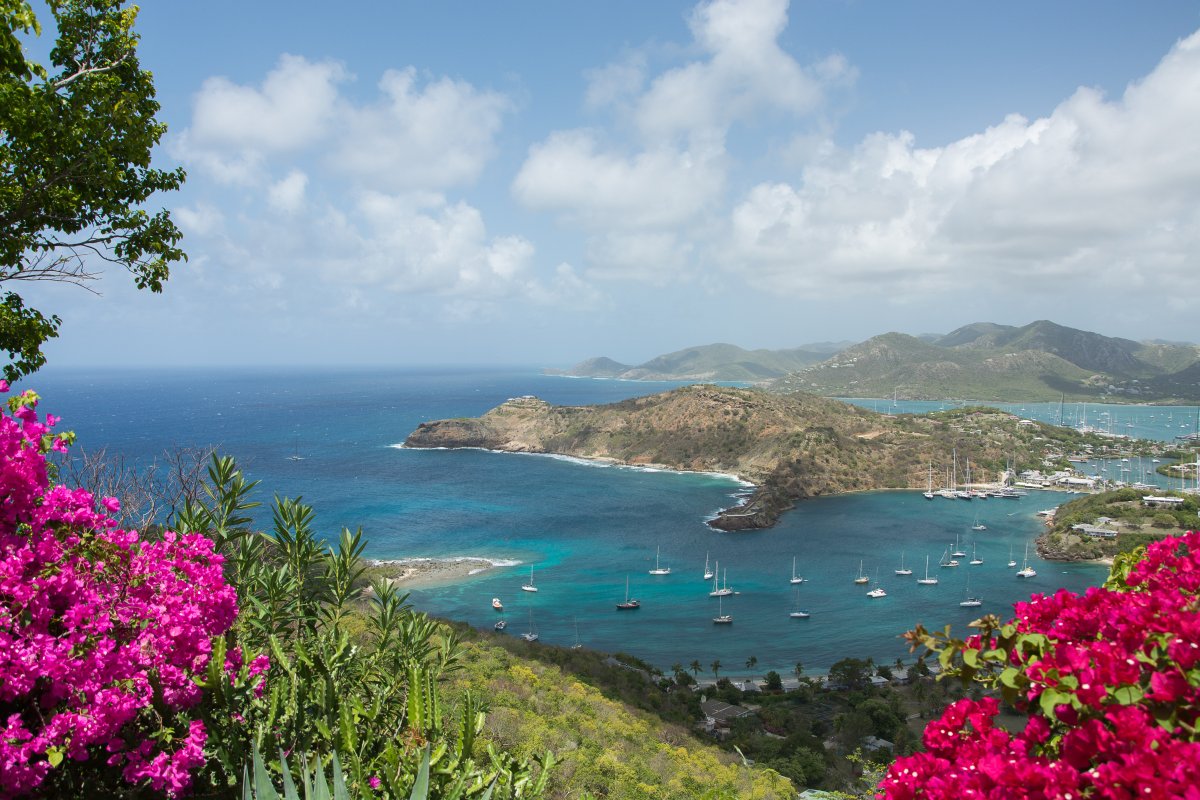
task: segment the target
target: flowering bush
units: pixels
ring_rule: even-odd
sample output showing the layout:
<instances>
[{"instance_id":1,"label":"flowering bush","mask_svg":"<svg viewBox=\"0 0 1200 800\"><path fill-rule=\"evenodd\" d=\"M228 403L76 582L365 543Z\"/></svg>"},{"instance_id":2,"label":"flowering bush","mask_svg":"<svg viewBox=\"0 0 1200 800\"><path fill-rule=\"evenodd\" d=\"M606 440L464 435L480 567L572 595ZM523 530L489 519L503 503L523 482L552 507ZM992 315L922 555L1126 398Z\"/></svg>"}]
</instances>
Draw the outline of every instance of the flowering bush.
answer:
<instances>
[{"instance_id":1,"label":"flowering bush","mask_svg":"<svg viewBox=\"0 0 1200 800\"><path fill-rule=\"evenodd\" d=\"M51 485L46 453L65 449L70 437L53 433L54 417L38 420L36 394L28 392L9 401L10 413L0 413L0 795L53 791L56 784L80 784L80 769L119 770L123 780L175 795L189 788L192 773L204 763L205 724L185 713L199 703L214 638L229 630L237 613L236 594L222 576L222 558L203 534L166 532L154 541L120 528L107 514L120 508L113 497L96 501L88 491Z\"/></svg>"},{"instance_id":2,"label":"flowering bush","mask_svg":"<svg viewBox=\"0 0 1200 800\"><path fill-rule=\"evenodd\" d=\"M1005 625L990 615L971 624L981 631L963 642L919 628L907 634L914 646L924 645L937 654L948 674L1000 690L1005 699L1030 716L1024 730L1014 735L994 725L1000 702L990 697L955 702L923 733L926 751L896 760L879 786L880 797L892 799L923 798L1200 798L1200 533L1192 532L1152 544L1139 561L1136 557L1114 566L1114 574L1104 588L1090 588L1082 597L1063 590L1016 605L1016 618Z\"/></svg>"}]
</instances>

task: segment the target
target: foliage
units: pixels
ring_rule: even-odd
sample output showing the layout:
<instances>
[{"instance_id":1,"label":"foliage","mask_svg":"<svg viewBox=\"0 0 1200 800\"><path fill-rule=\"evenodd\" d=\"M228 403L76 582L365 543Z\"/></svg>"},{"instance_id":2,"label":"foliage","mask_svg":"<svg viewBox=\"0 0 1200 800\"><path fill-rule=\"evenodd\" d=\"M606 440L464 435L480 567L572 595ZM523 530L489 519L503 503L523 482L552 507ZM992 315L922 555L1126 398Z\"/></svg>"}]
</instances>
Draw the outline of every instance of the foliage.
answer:
<instances>
[{"instance_id":1,"label":"foliage","mask_svg":"<svg viewBox=\"0 0 1200 800\"><path fill-rule=\"evenodd\" d=\"M50 0L58 36L47 66L29 61L23 55L19 36L40 33L40 26L25 0L6 0L0 7L0 203L0 283L18 280L48 280L82 284L97 277L87 263L93 258L126 267L138 288L160 293L171 264L186 258L177 245L181 236L165 209L151 215L142 207L155 192L176 190L183 183L184 171L151 168L151 152L167 128L154 117L159 110L151 74L139 65L136 50L139 37L132 31L137 11L120 0ZM56 334L61 320L26 306L18 293L7 291L0 301L0 348L11 356L4 373L9 380L34 371L46 361L40 346Z\"/></svg>"},{"instance_id":2,"label":"foliage","mask_svg":"<svg viewBox=\"0 0 1200 800\"><path fill-rule=\"evenodd\" d=\"M409 607L404 596L387 582L364 583L363 532L343 529L335 544L326 544L316 536L313 510L298 499L276 498L272 505L272 529L267 533L251 531L247 515L256 483L247 481L230 458L213 458L205 502L188 502L176 523L183 530L206 530L228 555L228 565L243 606L233 637L251 652L269 652L270 672L249 694L221 690L223 679L211 666L204 685L209 690L204 717L222 732L209 745L214 757L203 774L214 793L229 790L255 751L305 753L304 775L337 759L350 796L406 797L412 792L425 763L430 794L439 797L537 798L542 795L554 758L541 751L521 760L478 741L485 724L485 705L474 692L463 693L456 711L443 702L439 683L461 667L462 651L456 634ZM264 769L286 785L290 772L282 759L269 758Z\"/></svg>"},{"instance_id":3,"label":"foliage","mask_svg":"<svg viewBox=\"0 0 1200 800\"><path fill-rule=\"evenodd\" d=\"M980 632L964 641L917 627L907 637L937 654L948 676L995 690L1030 719L1021 732L1013 735L995 725L1000 703L993 697L958 700L924 730L925 752L897 760L880 786L884 798L973 796L983 798L1083 797L1106 798L1191 796L1200 774L1200 532L1149 545L1140 561L1134 555L1118 560L1108 584L1078 596L1064 590L1017 604L1015 620L1003 624L992 615L972 623Z\"/></svg>"},{"instance_id":4,"label":"foliage","mask_svg":"<svg viewBox=\"0 0 1200 800\"><path fill-rule=\"evenodd\" d=\"M196 680L208 672L217 683L228 684L223 655L213 658L211 640L229 629L237 612L235 594L222 575L222 559L204 535L166 532L156 541L119 528L111 516L120 506L114 498L96 499L85 490L51 485L47 452L65 449L68 437L51 433L56 419L38 420L36 394L28 392L9 401L10 414L0 416L0 703L4 711L0 741L0 794L11 795L34 791L56 795L117 790L120 780L172 794L187 790L193 773L203 762L208 730L196 714L202 691Z\"/></svg>"},{"instance_id":5,"label":"foliage","mask_svg":"<svg viewBox=\"0 0 1200 800\"><path fill-rule=\"evenodd\" d=\"M463 696L467 691L488 698L489 723L481 738L522 758L550 749L561 759L550 776L547 792L553 798L605 797L614 800L651 798L696 799L791 798L795 792L785 779L769 770L745 766L739 758L696 740L686 727L668 723L607 696L615 685L623 695L627 686L640 686L641 695L661 695L661 691L642 674L617 666L603 667L603 654L525 643L510 637L479 634L464 643L463 668L450 676L451 696ZM668 694L692 696L690 692L675 690Z\"/></svg>"}]
</instances>

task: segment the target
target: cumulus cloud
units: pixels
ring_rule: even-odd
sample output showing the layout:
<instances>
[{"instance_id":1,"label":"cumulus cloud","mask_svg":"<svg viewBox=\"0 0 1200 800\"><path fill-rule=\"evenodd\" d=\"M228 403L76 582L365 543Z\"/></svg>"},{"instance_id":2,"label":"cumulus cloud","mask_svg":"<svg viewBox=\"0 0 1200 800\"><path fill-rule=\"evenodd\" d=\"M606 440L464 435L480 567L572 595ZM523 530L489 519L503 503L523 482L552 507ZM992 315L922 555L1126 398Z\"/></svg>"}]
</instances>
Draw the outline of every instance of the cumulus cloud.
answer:
<instances>
[{"instance_id":1,"label":"cumulus cloud","mask_svg":"<svg viewBox=\"0 0 1200 800\"><path fill-rule=\"evenodd\" d=\"M690 252L679 242L702 235L707 219L723 202L729 165L725 139L731 126L741 118L763 110L792 117L810 114L822 101L824 85L846 80L853 71L837 57L805 68L779 47L777 39L787 24L787 0L714 0L697 5L689 20L695 58L648 80L647 59L638 52L588 74L587 108L613 111L617 120L630 122L636 141L613 141L592 130L559 130L533 145L512 186L513 194L526 207L551 213L588 233L588 274L660 282L685 270Z\"/></svg>"},{"instance_id":2,"label":"cumulus cloud","mask_svg":"<svg viewBox=\"0 0 1200 800\"><path fill-rule=\"evenodd\" d=\"M1200 142L1193 132L1200 127L1200 32L1178 43L1151 74L1111 101L1094 89L1081 88L1046 117L1031 121L1014 114L985 131L940 147L920 148L908 133L870 135L849 152L826 146L797 183L771 182L754 186L733 209L721 258L726 266L762 286L800 294L859 289L864 285L899 293L945 289L965 281L1037 278L1044 281L1098 281L1127 288L1165 278L1178 290L1200 288L1200 278L1190 261L1200 240Z\"/></svg>"},{"instance_id":3,"label":"cumulus cloud","mask_svg":"<svg viewBox=\"0 0 1200 800\"><path fill-rule=\"evenodd\" d=\"M574 223L590 229L629 228L638 229L683 223L695 216L720 192L724 182L723 151L717 147L695 151L680 151L666 146L644 151L630 157L602 150L592 132L576 130L555 133L544 142L534 146L514 182L513 191L519 201L531 208L558 212Z\"/></svg>"},{"instance_id":4,"label":"cumulus cloud","mask_svg":"<svg viewBox=\"0 0 1200 800\"><path fill-rule=\"evenodd\" d=\"M342 135L330 160L336 169L349 171L369 185L390 190L449 187L474 181L494 151L493 139L501 128L504 114L512 108L511 101L503 94L478 90L469 83L442 78L421 85L414 67L387 71L379 83L382 99L373 105L350 109L345 116Z\"/></svg>"},{"instance_id":5,"label":"cumulus cloud","mask_svg":"<svg viewBox=\"0 0 1200 800\"><path fill-rule=\"evenodd\" d=\"M302 57L284 54L259 87L238 85L223 77L213 77L205 81L194 99L191 126L175 141L175 152L183 161L197 164L219 179L227 182L246 183L254 181L265 157L279 152L296 152L314 144L327 135L334 119L338 98L337 85L350 77L344 67L335 61L312 62Z\"/></svg>"}]
</instances>

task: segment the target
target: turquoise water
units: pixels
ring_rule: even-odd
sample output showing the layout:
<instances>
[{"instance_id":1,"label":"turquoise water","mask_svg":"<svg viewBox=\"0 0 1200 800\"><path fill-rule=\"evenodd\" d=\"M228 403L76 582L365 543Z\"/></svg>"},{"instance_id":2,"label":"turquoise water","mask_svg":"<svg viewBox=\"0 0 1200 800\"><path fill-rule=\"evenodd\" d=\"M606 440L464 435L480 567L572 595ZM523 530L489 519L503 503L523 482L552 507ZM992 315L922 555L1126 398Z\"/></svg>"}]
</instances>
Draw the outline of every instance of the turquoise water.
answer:
<instances>
[{"instance_id":1,"label":"turquoise water","mask_svg":"<svg viewBox=\"0 0 1200 800\"><path fill-rule=\"evenodd\" d=\"M260 498L300 495L316 509L319 528L331 538L344 526L362 526L370 542L368 554L376 558L475 556L509 563L456 585L413 591L413 602L423 610L490 628L496 617L489 598L502 597L512 636L532 625L546 642L569 644L577 637L590 647L631 653L665 669L677 663L722 661L722 672L737 674L752 655L764 670L790 671L797 661L818 670L847 655L891 661L907 654L898 636L919 620L929 627L962 626L983 611L1008 615L1015 600L1063 586L1077 591L1102 580L1106 570L1097 566L1048 564L1030 555L1039 576L1023 582L1005 565L1011 549L1017 561L1041 527L1035 512L1066 499L1035 494L1017 500L927 501L917 492L878 492L802 502L772 530L733 534L711 531L703 521L745 488L727 478L597 466L563 459L472 451L420 451L395 448L421 420L479 414L510 397L532 393L556 404L608 402L670 388L678 384L579 380L538 375L535 371L455 370L376 372L48 372L27 382L43 395L42 409L64 417L63 428L76 430L81 446L145 460L172 446L214 445L237 458L250 477L263 480ZM728 584L740 593L724 600L723 610L735 618L729 627L711 623L719 608L702 576L706 554L728 572ZM980 566L938 570L935 563L957 536L986 562ZM892 574L902 555L918 575L928 554L941 584L926 588ZM860 563L890 594L874 601L852 582ZM793 555L807 581L799 587L799 601L812 617L791 619L797 596L789 581ZM624 597L626 576L642 609L617 613L614 604ZM971 592L984 598L982 609L959 608L968 571ZM649 576L658 547L670 576ZM521 592L532 564L539 593ZM976 536L969 530L977 515L989 530Z\"/></svg>"},{"instance_id":2,"label":"turquoise water","mask_svg":"<svg viewBox=\"0 0 1200 800\"><path fill-rule=\"evenodd\" d=\"M968 405L988 405L1030 419L1073 427L1087 426L1098 431L1137 438L1171 441L1182 435L1198 432L1198 406L1123 405L1091 403L1020 403L921 401L852 398L844 401L883 413L925 413Z\"/></svg>"}]
</instances>

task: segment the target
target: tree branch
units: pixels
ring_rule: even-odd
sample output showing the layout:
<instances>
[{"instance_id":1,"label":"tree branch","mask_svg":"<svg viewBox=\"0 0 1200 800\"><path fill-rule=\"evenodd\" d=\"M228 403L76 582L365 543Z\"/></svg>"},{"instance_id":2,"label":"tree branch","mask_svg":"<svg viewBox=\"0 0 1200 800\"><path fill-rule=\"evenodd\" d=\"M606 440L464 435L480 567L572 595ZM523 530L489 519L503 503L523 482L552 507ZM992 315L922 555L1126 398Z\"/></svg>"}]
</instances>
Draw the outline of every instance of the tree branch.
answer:
<instances>
[{"instance_id":1,"label":"tree branch","mask_svg":"<svg viewBox=\"0 0 1200 800\"><path fill-rule=\"evenodd\" d=\"M104 66L96 67L83 66L73 74L49 83L50 88L56 92L80 78L95 74L108 72L114 69L126 60L129 56L131 52L127 51L118 59Z\"/></svg>"}]
</instances>

